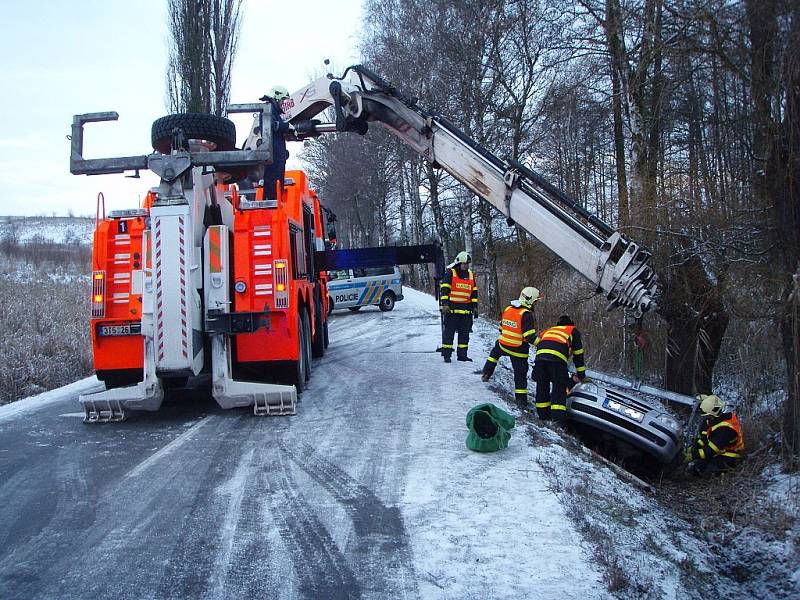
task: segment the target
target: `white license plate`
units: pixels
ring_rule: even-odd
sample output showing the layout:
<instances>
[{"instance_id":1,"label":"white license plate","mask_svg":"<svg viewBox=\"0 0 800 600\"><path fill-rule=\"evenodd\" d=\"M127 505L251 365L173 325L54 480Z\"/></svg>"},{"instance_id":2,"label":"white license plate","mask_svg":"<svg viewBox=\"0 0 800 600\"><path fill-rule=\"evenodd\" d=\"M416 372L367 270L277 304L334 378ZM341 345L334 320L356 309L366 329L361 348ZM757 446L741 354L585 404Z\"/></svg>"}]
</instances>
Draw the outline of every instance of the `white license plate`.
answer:
<instances>
[{"instance_id":1,"label":"white license plate","mask_svg":"<svg viewBox=\"0 0 800 600\"><path fill-rule=\"evenodd\" d=\"M111 336L126 336L140 333L137 331L132 331L131 325L127 325L109 325L101 326L99 330L99 334L104 337Z\"/></svg>"},{"instance_id":2,"label":"white license plate","mask_svg":"<svg viewBox=\"0 0 800 600\"><path fill-rule=\"evenodd\" d=\"M604 402L604 406L627 417L639 422L643 421L644 413L615 400L607 399Z\"/></svg>"}]
</instances>

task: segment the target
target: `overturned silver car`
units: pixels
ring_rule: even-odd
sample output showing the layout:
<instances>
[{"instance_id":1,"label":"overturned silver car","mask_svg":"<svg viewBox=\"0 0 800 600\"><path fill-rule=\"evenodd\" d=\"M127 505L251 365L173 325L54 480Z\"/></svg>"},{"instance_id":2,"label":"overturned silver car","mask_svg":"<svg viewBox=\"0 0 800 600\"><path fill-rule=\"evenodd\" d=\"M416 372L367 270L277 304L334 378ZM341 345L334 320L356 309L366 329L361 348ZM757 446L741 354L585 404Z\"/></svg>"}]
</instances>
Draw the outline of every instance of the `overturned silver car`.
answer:
<instances>
[{"instance_id":1,"label":"overturned silver car","mask_svg":"<svg viewBox=\"0 0 800 600\"><path fill-rule=\"evenodd\" d=\"M671 462L682 448L683 440L683 427L668 411L655 401L649 402L640 397L618 389L607 387L595 381L589 381L575 385L567 399L567 420L571 422L592 430L606 437L610 436L625 443L665 464Z\"/></svg>"}]
</instances>

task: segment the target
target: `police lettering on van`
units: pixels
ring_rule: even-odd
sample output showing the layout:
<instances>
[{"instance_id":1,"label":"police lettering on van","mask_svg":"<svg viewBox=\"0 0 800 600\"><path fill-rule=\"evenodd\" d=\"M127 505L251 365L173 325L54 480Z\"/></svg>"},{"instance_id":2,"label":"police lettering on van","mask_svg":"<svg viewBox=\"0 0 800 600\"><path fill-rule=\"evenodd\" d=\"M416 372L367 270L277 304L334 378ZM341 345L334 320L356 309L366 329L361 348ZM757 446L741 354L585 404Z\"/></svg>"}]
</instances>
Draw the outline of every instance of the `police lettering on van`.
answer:
<instances>
[{"instance_id":1,"label":"police lettering on van","mask_svg":"<svg viewBox=\"0 0 800 600\"><path fill-rule=\"evenodd\" d=\"M400 270L396 267L363 268L348 270L333 271L328 274L330 278L328 288L331 310L348 308L352 311L357 311L363 306L376 305L383 311L393 310L395 302L403 299Z\"/></svg>"}]
</instances>

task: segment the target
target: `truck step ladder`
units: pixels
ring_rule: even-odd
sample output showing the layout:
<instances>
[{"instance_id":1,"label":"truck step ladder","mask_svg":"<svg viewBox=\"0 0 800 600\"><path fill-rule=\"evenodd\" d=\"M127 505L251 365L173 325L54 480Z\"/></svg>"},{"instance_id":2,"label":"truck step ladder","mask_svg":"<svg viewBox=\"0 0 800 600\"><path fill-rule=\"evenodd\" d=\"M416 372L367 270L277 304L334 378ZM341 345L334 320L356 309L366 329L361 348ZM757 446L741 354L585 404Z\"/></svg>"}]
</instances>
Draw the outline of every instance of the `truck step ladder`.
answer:
<instances>
[{"instance_id":1,"label":"truck step ladder","mask_svg":"<svg viewBox=\"0 0 800 600\"><path fill-rule=\"evenodd\" d=\"M85 411L84 423L96 423L117 422L125 420L127 416L127 409L154 411L158 410L164 398L164 392L161 382L156 376L153 358L153 348L152 339L145 338L144 347L144 380L132 386L116 388L94 393L79 396L79 400Z\"/></svg>"},{"instance_id":2,"label":"truck step ladder","mask_svg":"<svg viewBox=\"0 0 800 600\"><path fill-rule=\"evenodd\" d=\"M90 394L89 396L81 396L81 402L84 408L85 415L83 421L86 423L122 422L128 417L120 400L108 399L104 400L92 398Z\"/></svg>"}]
</instances>

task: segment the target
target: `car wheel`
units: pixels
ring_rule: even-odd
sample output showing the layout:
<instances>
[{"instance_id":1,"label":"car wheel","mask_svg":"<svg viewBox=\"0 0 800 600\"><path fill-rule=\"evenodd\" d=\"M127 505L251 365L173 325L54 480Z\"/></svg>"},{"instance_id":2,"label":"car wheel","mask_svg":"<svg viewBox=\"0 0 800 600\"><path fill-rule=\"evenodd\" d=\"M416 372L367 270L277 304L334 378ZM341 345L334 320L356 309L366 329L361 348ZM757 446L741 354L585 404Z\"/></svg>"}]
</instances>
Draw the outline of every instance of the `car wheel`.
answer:
<instances>
[{"instance_id":1,"label":"car wheel","mask_svg":"<svg viewBox=\"0 0 800 600\"><path fill-rule=\"evenodd\" d=\"M395 303L395 296L393 292L388 291L383 294L380 300L379 305L380 310L386 312L393 310Z\"/></svg>"},{"instance_id":2,"label":"car wheel","mask_svg":"<svg viewBox=\"0 0 800 600\"><path fill-rule=\"evenodd\" d=\"M163 154L170 154L174 129L181 129L187 139L195 139L209 142L216 146L215 150L227 151L235 149L236 137L235 123L226 118L210 114L198 113L180 113L163 117L153 122L151 130L151 137L152 147Z\"/></svg>"},{"instance_id":3,"label":"car wheel","mask_svg":"<svg viewBox=\"0 0 800 600\"><path fill-rule=\"evenodd\" d=\"M328 308L328 312L326 313L329 315L333 312L334 308L334 303L331 297L329 296Z\"/></svg>"},{"instance_id":4,"label":"car wheel","mask_svg":"<svg viewBox=\"0 0 800 600\"><path fill-rule=\"evenodd\" d=\"M352 312L356 312L360 310L361 308L361 306L356 306L352 307L349 307L349 310Z\"/></svg>"}]
</instances>

